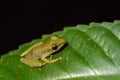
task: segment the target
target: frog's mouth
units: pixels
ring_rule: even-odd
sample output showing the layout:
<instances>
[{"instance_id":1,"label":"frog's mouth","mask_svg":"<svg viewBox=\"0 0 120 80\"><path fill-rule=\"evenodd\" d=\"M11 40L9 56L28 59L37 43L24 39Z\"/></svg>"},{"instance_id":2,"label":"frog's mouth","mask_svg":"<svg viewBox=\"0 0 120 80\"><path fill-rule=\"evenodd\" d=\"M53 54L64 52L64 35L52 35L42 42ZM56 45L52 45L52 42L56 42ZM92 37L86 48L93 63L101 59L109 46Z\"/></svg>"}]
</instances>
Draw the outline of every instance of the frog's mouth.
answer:
<instances>
[{"instance_id":1,"label":"frog's mouth","mask_svg":"<svg viewBox=\"0 0 120 80\"><path fill-rule=\"evenodd\" d=\"M59 47L60 49L65 43L66 42L62 42L58 45Z\"/></svg>"}]
</instances>

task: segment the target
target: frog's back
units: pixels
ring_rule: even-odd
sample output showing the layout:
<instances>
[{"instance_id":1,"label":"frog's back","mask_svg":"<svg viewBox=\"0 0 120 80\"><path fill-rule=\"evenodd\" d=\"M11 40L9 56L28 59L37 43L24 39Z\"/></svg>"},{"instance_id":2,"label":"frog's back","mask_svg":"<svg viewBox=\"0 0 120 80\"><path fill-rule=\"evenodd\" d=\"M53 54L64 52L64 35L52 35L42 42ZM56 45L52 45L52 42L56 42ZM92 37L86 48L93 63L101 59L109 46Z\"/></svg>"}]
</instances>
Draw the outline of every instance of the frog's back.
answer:
<instances>
[{"instance_id":1,"label":"frog's back","mask_svg":"<svg viewBox=\"0 0 120 80\"><path fill-rule=\"evenodd\" d=\"M42 42L38 42L40 43L37 43L32 46L27 50L21 54L21 58L22 57L30 53L31 52L33 52L31 51L35 49L33 48L36 48L41 45L42 45Z\"/></svg>"}]
</instances>

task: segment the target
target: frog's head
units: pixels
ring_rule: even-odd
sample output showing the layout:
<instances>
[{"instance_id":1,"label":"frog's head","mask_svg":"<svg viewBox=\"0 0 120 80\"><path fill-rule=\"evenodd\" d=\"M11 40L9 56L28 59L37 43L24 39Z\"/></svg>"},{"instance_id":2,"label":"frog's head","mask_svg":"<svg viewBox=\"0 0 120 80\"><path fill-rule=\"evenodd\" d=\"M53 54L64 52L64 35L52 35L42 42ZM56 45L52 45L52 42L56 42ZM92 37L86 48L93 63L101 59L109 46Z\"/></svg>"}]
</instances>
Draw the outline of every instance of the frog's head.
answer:
<instances>
[{"instance_id":1,"label":"frog's head","mask_svg":"<svg viewBox=\"0 0 120 80\"><path fill-rule=\"evenodd\" d=\"M48 40L50 44L51 51L54 52L58 51L65 43L65 40L61 38L56 36L53 36Z\"/></svg>"}]
</instances>

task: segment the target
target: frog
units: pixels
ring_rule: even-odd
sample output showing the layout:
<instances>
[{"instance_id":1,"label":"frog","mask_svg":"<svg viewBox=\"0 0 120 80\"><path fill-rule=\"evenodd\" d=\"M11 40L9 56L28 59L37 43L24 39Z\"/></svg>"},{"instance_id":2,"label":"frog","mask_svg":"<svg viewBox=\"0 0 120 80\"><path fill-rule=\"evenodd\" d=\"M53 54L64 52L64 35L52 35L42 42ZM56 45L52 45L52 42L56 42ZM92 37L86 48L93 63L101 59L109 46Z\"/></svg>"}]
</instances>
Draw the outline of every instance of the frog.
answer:
<instances>
[{"instance_id":1,"label":"frog","mask_svg":"<svg viewBox=\"0 0 120 80\"><path fill-rule=\"evenodd\" d=\"M21 56L20 61L25 64L31 67L40 67L46 64L55 62L62 59L62 57L56 58L57 59L52 59L52 54L56 52L62 48L65 43L65 40L64 39L57 36L53 36L51 37L44 42L39 42L33 45L20 55ZM49 57L50 55L50 59L47 59L47 57ZM41 60L43 61L40 61Z\"/></svg>"}]
</instances>

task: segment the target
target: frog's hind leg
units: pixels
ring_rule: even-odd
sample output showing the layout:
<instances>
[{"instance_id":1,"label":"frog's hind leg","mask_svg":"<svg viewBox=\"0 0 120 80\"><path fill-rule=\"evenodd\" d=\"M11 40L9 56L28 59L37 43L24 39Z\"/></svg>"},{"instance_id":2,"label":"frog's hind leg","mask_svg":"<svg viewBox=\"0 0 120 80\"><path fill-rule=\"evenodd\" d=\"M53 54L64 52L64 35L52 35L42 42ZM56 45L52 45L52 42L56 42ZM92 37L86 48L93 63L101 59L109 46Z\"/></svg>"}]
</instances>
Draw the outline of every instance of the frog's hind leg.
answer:
<instances>
[{"instance_id":1,"label":"frog's hind leg","mask_svg":"<svg viewBox=\"0 0 120 80\"><path fill-rule=\"evenodd\" d=\"M20 61L32 67L41 67L42 65L42 63L37 59L29 59L21 58Z\"/></svg>"}]
</instances>

